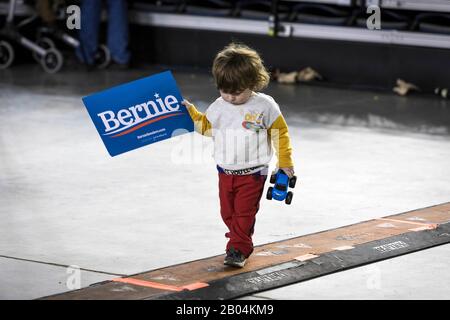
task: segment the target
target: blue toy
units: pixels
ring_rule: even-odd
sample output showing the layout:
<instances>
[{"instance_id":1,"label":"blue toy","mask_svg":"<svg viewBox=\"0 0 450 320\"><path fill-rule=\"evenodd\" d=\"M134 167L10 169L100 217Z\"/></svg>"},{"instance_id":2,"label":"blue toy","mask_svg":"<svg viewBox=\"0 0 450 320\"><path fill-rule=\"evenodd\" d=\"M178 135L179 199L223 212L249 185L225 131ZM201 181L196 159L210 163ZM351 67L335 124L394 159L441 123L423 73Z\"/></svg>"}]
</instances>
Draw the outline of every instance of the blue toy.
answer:
<instances>
[{"instance_id":1,"label":"blue toy","mask_svg":"<svg viewBox=\"0 0 450 320\"><path fill-rule=\"evenodd\" d=\"M269 187L266 196L267 199L270 200L274 199L280 201L285 201L286 204L290 205L293 197L293 192L288 191L288 187L294 189L297 179L296 175L290 178L285 174L283 170L279 169L276 173L271 175L270 179L270 183L275 183L274 187Z\"/></svg>"}]
</instances>

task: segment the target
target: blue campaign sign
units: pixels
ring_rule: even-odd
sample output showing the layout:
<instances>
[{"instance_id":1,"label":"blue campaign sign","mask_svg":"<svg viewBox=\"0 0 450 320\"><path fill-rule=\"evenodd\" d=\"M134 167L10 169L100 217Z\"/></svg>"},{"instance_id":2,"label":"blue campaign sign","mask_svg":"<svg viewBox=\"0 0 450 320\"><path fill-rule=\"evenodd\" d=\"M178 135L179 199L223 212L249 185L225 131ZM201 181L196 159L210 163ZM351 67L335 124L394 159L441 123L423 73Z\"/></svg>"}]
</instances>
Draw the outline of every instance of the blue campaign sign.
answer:
<instances>
[{"instance_id":1,"label":"blue campaign sign","mask_svg":"<svg viewBox=\"0 0 450 320\"><path fill-rule=\"evenodd\" d=\"M121 85L87 96L82 99L110 155L113 156L181 134L193 131L194 126L186 108L181 104L182 98L171 72L167 71L158 74Z\"/></svg>"}]
</instances>

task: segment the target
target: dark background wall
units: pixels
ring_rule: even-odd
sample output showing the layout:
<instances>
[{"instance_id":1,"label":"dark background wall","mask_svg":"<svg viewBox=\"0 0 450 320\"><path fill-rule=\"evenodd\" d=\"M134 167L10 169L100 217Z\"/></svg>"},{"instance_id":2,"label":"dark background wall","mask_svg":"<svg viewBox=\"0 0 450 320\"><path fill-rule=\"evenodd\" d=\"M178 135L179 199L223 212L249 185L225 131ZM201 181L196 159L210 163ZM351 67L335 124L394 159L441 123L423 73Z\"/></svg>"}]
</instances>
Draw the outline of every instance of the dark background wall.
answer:
<instances>
[{"instance_id":1,"label":"dark background wall","mask_svg":"<svg viewBox=\"0 0 450 320\"><path fill-rule=\"evenodd\" d=\"M139 62L199 68L209 70L215 54L228 43L233 40L241 41L258 50L262 55L266 64L271 70L278 68L285 72L299 70L305 67L312 67L324 76L327 82L339 85L349 85L355 87L364 87L391 90L397 78L401 78L417 85L425 92L431 92L436 87L450 87L450 50L430 48L356 42L292 38L275 38L263 35L246 34L184 29L153 27L133 25L131 29L131 46L135 60Z\"/></svg>"}]
</instances>

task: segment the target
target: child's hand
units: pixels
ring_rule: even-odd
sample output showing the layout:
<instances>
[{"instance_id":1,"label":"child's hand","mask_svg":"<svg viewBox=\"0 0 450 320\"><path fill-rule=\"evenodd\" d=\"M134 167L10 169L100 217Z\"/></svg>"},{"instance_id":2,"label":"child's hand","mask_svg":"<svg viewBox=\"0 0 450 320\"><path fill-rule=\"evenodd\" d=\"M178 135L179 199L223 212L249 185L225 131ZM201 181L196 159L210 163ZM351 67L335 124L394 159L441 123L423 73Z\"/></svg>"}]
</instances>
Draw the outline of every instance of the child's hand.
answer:
<instances>
[{"instance_id":1,"label":"child's hand","mask_svg":"<svg viewBox=\"0 0 450 320\"><path fill-rule=\"evenodd\" d=\"M294 171L294 167L284 167L279 169L283 170L286 174L286 176L287 174L289 178L292 178L293 177L295 172Z\"/></svg>"},{"instance_id":2,"label":"child's hand","mask_svg":"<svg viewBox=\"0 0 450 320\"><path fill-rule=\"evenodd\" d=\"M180 103L183 105L187 108L189 109L189 108L193 106L194 105L187 100L185 99Z\"/></svg>"}]
</instances>

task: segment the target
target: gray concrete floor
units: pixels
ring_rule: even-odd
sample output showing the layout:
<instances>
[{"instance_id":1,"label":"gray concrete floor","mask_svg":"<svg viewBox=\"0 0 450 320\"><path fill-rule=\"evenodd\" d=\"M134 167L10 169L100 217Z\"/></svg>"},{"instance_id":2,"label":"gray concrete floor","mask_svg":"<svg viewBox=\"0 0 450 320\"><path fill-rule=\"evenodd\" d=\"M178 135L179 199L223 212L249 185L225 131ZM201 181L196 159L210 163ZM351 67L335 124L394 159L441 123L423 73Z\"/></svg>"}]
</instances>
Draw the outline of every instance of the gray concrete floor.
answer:
<instances>
[{"instance_id":1,"label":"gray concrete floor","mask_svg":"<svg viewBox=\"0 0 450 320\"><path fill-rule=\"evenodd\" d=\"M0 299L6 300L11 299L32 299L66 291L72 288L72 290L90 285L90 284L112 279L117 277L117 275L110 275L97 272L93 272L81 270L75 266L59 266L46 263L39 263L31 261L18 260L9 258L0 258L0 270L3 278L0 282Z\"/></svg>"},{"instance_id":2,"label":"gray concrete floor","mask_svg":"<svg viewBox=\"0 0 450 320\"><path fill-rule=\"evenodd\" d=\"M38 67L19 66L0 72L0 274L0 298L34 298L67 290L64 279L65 266L76 265L82 267L82 286L121 274L130 274L223 253L225 228L219 216L217 190L217 176L211 156L211 141L195 133L182 136L111 158L106 151L80 99L84 95L161 71L155 68L122 72L98 71L87 74L82 70L67 70L55 75L43 74ZM333 228L374 218L446 202L450 200L450 102L422 96L400 97L385 93L300 85L284 86L274 84L267 90L279 103L289 124L295 154L296 170L300 180L291 206L262 199L256 226L255 243L260 244ZM259 297L297 299L310 298L332 298L359 299L365 294L369 298L450 298L449 245L372 265L381 270L382 285L369 292L364 287L364 271L373 266L352 270L250 297L255 299ZM175 75L183 95L204 110L217 95L210 76L201 72L179 71ZM330 287L340 291L339 296L327 292ZM409 273L421 275L414 279L404 275ZM16 260L9 257L35 261Z\"/></svg>"}]
</instances>

